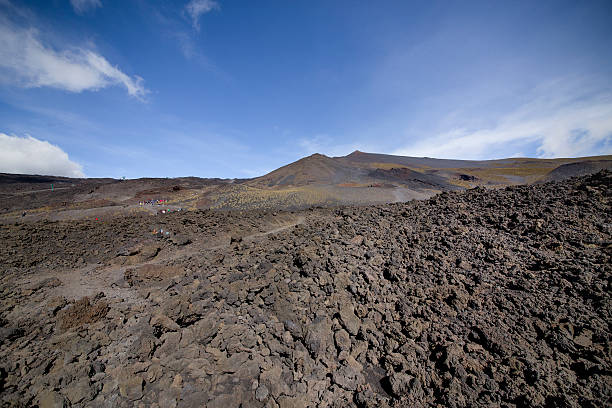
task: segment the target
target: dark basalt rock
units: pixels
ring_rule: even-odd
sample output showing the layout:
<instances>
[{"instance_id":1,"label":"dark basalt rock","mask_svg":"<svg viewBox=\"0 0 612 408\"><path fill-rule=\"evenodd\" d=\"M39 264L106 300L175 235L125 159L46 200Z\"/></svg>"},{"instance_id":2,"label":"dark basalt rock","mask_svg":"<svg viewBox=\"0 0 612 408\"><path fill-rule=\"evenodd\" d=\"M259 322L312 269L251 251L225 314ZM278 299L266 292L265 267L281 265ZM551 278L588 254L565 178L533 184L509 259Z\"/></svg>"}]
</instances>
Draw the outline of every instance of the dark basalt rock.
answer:
<instances>
[{"instance_id":1,"label":"dark basalt rock","mask_svg":"<svg viewBox=\"0 0 612 408\"><path fill-rule=\"evenodd\" d=\"M70 221L0 226L0 261L3 272L0 282L0 398L6 406L130 406L371 407L607 406L610 399L610 331L612 249L611 172L561 182L511 187L501 190L476 189L440 194L430 200L380 206L310 210L303 212L186 212L166 214L163 228L174 233L168 241L151 237L151 219L139 216L115 218L105 223ZM277 220L285 216L300 220L300 227L280 228Z\"/></svg>"}]
</instances>

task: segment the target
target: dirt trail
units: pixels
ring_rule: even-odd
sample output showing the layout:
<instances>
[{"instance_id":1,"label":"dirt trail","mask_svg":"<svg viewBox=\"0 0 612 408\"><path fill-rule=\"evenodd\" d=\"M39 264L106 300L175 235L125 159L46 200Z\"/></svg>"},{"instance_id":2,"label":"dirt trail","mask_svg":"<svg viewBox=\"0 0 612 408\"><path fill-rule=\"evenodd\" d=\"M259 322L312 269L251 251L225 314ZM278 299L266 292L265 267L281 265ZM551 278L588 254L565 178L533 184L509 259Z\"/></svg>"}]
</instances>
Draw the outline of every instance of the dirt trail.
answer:
<instances>
[{"instance_id":1,"label":"dirt trail","mask_svg":"<svg viewBox=\"0 0 612 408\"><path fill-rule=\"evenodd\" d=\"M264 237L268 235L275 234L294 227L298 225L303 224L305 220L305 216L298 216L294 221L286 223L282 223L285 224L264 232L255 233L242 237L242 240L250 242L254 241L258 238ZM215 247L216 250L220 247Z\"/></svg>"},{"instance_id":2,"label":"dirt trail","mask_svg":"<svg viewBox=\"0 0 612 408\"><path fill-rule=\"evenodd\" d=\"M416 199L421 200L426 199L430 197L436 193L432 191L431 193L410 190L405 188L397 187L392 190L392 192L395 200L393 201L396 203L401 202L405 202Z\"/></svg>"}]
</instances>

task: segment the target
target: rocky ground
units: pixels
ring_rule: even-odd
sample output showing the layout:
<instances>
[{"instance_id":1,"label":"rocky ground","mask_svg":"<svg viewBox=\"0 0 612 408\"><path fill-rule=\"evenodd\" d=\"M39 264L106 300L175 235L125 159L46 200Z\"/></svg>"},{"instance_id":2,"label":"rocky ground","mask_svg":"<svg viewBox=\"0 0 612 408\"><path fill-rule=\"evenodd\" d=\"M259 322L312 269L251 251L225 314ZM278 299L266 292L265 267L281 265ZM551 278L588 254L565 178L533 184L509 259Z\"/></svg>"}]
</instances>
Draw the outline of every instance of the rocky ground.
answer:
<instances>
[{"instance_id":1,"label":"rocky ground","mask_svg":"<svg viewBox=\"0 0 612 408\"><path fill-rule=\"evenodd\" d=\"M612 395L612 356L610 347L612 243L611 172L602 173L561 183L444 193L426 201L357 208L317 209L300 212L226 212L198 211L89 220L0 225L0 396L3 406L312 407L496 406L609 407Z\"/></svg>"}]
</instances>

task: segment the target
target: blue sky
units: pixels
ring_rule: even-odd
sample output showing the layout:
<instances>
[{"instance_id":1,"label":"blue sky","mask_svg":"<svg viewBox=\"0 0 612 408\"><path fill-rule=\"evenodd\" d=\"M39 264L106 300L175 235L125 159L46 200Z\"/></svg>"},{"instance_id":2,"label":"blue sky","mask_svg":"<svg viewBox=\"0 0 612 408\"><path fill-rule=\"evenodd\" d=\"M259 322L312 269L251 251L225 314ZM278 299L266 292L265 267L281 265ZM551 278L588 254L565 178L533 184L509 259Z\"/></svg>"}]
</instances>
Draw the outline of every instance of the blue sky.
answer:
<instances>
[{"instance_id":1,"label":"blue sky","mask_svg":"<svg viewBox=\"0 0 612 408\"><path fill-rule=\"evenodd\" d=\"M253 177L315 152L336 156L356 150L396 154L449 158L488 159L513 156L562 157L612 153L612 1L250 1L226 0L153 1L141 0L55 0L33 1L0 0L0 171L114 177L169 177L194 175L204 177Z\"/></svg>"}]
</instances>

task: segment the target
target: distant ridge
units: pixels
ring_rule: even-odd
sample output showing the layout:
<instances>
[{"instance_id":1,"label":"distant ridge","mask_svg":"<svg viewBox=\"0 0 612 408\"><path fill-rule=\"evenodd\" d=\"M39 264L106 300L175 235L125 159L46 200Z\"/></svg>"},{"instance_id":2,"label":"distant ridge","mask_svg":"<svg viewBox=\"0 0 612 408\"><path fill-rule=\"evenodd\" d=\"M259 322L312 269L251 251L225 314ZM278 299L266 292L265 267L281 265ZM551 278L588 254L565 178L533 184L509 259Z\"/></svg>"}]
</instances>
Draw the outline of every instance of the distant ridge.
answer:
<instances>
[{"instance_id":1,"label":"distant ridge","mask_svg":"<svg viewBox=\"0 0 612 408\"><path fill-rule=\"evenodd\" d=\"M468 189L476 187L499 188L511 185L540 183L595 173L602 169L612 169L612 156L552 159L512 158L484 161L439 159L424 157L412 157L363 152L357 150L346 156L332 157L317 153L288 164L260 177L249 179L221 179L190 177L164 178L145 178L122 180L107 178L73 178L38 175L0 174L0 222L49 218L55 220L74 217L102 216L109 213L154 212L163 209L140 205L144 201L162 199L172 210L181 209L251 210L256 209L297 209L320 206L357 205L357 206L409 201L415 199L426 199L440 192Z\"/></svg>"},{"instance_id":2,"label":"distant ridge","mask_svg":"<svg viewBox=\"0 0 612 408\"><path fill-rule=\"evenodd\" d=\"M551 171L570 163L590 163L581 167L576 165L563 169L563 177L582 175L603 168L610 168L609 162L612 156L605 156L559 159L511 158L479 161L475 160L440 159L425 157L413 157L364 152L356 150L346 156L330 157L317 153L296 161L248 182L251 185L263 187L281 187L315 185L365 185L382 184L392 187L403 187L419 190L425 189L442 190L472 187L478 185L492 186L531 183L544 179Z\"/></svg>"},{"instance_id":3,"label":"distant ridge","mask_svg":"<svg viewBox=\"0 0 612 408\"><path fill-rule=\"evenodd\" d=\"M593 160L591 161L577 162L564 164L554 169L541 180L542 182L555 181L559 181L574 177L587 175L595 173L605 169L606 170L612 170L612 160Z\"/></svg>"}]
</instances>

